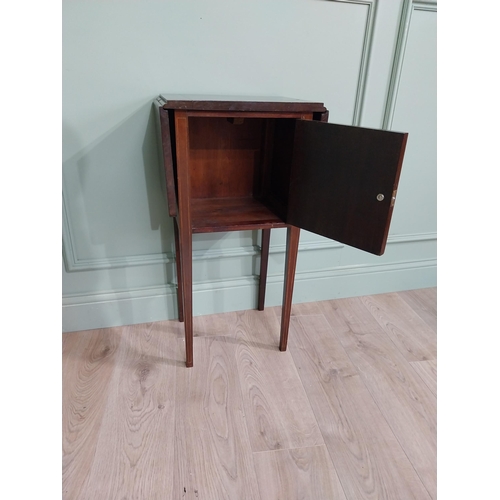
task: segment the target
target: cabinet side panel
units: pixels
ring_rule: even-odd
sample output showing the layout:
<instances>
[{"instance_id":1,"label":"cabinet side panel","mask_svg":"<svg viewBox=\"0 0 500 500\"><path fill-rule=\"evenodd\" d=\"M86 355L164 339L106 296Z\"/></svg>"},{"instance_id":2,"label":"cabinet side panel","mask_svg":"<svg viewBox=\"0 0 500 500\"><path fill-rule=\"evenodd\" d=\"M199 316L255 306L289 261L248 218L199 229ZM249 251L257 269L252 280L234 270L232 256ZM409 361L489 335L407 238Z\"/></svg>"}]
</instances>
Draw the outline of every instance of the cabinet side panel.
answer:
<instances>
[{"instance_id":1,"label":"cabinet side panel","mask_svg":"<svg viewBox=\"0 0 500 500\"><path fill-rule=\"evenodd\" d=\"M177 215L177 195L176 191L175 142L173 120L171 120L169 111L160 107L157 113L158 120L157 123L157 130L159 134L158 141L160 148L159 158L161 166L162 181L166 190L166 194L168 205L169 216L174 217Z\"/></svg>"}]
</instances>

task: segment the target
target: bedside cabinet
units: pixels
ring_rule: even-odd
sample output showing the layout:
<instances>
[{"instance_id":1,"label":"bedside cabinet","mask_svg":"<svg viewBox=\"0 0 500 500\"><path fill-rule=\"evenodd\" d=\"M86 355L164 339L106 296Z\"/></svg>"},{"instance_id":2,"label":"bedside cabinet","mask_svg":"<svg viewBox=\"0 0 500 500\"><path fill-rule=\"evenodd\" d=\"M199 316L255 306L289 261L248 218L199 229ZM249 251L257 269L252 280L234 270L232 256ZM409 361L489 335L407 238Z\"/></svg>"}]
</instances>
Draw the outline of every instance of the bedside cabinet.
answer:
<instances>
[{"instance_id":1,"label":"bedside cabinet","mask_svg":"<svg viewBox=\"0 0 500 500\"><path fill-rule=\"evenodd\" d=\"M264 305L271 228L287 228L284 289L279 350L286 351L299 240L300 228L377 255L382 255L386 244L408 134L327 123L329 113L322 103L275 97L235 97L162 94L155 100L161 160L169 213L174 221L178 290L177 294L179 319L185 323L186 366L193 366L192 279L192 234L197 233L244 230L262 230L261 260L258 309L263 311Z\"/></svg>"}]
</instances>

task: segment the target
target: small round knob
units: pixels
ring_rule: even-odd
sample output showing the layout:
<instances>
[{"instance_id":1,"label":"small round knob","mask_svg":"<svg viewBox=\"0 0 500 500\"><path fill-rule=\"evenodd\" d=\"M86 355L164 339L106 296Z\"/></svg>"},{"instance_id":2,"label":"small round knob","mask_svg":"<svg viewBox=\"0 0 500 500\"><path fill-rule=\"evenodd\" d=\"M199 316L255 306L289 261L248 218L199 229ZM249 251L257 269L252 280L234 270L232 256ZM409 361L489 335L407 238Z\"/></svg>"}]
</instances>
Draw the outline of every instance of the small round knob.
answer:
<instances>
[{"instance_id":1,"label":"small round knob","mask_svg":"<svg viewBox=\"0 0 500 500\"><path fill-rule=\"evenodd\" d=\"M383 201L384 199L384 195L382 194L378 194L376 198L377 198L378 201Z\"/></svg>"}]
</instances>

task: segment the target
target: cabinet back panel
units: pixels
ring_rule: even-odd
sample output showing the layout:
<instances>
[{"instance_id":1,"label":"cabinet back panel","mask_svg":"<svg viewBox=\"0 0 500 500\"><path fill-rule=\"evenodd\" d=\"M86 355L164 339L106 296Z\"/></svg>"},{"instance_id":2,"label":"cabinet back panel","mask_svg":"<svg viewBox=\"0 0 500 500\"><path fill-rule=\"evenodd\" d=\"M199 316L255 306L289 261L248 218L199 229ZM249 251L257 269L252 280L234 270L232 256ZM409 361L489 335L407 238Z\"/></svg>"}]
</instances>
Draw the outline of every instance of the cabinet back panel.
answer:
<instances>
[{"instance_id":1,"label":"cabinet back panel","mask_svg":"<svg viewBox=\"0 0 500 500\"><path fill-rule=\"evenodd\" d=\"M252 196L254 189L254 181L255 173L259 171L262 154L262 143L263 119L243 119L241 124L238 120L222 118L189 117L189 162L192 198L216 198Z\"/></svg>"}]
</instances>

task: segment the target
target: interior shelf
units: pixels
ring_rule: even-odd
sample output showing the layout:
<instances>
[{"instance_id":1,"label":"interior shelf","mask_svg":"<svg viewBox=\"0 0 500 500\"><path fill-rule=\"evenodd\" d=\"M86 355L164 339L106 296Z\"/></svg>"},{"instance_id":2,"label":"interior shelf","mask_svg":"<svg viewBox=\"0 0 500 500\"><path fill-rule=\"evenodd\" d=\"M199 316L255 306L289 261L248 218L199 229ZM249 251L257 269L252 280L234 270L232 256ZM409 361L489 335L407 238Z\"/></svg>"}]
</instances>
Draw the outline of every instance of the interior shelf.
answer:
<instances>
[{"instance_id":1,"label":"interior shelf","mask_svg":"<svg viewBox=\"0 0 500 500\"><path fill-rule=\"evenodd\" d=\"M285 223L262 203L252 197L225 198L196 198L191 200L192 233L198 233L255 229L279 228L286 227Z\"/></svg>"}]
</instances>

